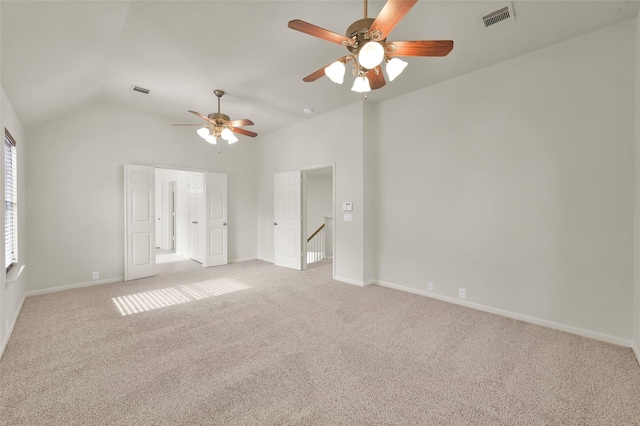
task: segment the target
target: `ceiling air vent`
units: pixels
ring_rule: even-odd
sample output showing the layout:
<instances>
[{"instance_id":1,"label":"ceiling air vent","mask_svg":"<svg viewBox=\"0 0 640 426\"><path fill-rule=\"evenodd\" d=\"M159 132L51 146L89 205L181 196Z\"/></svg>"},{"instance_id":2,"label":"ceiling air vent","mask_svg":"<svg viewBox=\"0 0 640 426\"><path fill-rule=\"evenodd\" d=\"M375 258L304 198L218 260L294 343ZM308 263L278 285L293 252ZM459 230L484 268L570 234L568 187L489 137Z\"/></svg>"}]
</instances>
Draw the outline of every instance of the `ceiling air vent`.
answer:
<instances>
[{"instance_id":1,"label":"ceiling air vent","mask_svg":"<svg viewBox=\"0 0 640 426\"><path fill-rule=\"evenodd\" d=\"M150 92L150 90L134 85L131 87L131 91L140 93L145 94L149 94Z\"/></svg>"},{"instance_id":2,"label":"ceiling air vent","mask_svg":"<svg viewBox=\"0 0 640 426\"><path fill-rule=\"evenodd\" d=\"M488 28L501 22L507 21L511 21L515 20L515 15L512 5L507 5L504 7L499 9L485 15L481 17L483 23L485 28Z\"/></svg>"}]
</instances>

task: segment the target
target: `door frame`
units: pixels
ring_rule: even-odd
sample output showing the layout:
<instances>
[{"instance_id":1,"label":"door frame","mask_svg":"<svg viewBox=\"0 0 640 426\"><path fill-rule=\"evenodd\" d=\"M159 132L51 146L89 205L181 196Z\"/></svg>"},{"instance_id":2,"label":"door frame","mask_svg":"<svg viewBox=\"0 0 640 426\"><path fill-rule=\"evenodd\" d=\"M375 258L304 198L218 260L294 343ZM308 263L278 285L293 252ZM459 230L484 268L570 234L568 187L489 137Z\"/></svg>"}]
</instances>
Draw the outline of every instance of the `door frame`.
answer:
<instances>
[{"instance_id":1,"label":"door frame","mask_svg":"<svg viewBox=\"0 0 640 426\"><path fill-rule=\"evenodd\" d=\"M177 181L169 181L168 184L168 201L169 211L168 209L169 217L169 250L176 251L176 199Z\"/></svg>"}]
</instances>

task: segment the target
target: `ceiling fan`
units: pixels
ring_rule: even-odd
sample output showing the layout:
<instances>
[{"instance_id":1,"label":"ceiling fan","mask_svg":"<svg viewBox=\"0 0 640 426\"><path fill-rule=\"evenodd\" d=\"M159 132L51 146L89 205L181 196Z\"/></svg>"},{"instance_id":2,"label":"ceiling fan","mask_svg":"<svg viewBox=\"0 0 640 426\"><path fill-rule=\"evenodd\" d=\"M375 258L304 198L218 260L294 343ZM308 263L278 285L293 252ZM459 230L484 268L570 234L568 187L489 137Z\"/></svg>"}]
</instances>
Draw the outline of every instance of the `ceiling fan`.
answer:
<instances>
[{"instance_id":1,"label":"ceiling fan","mask_svg":"<svg viewBox=\"0 0 640 426\"><path fill-rule=\"evenodd\" d=\"M367 0L364 0L364 18L354 22L348 28L344 36L298 19L289 21L288 27L295 30L344 46L349 50L349 54L303 78L304 82L313 82L326 74L334 83L342 84L344 77L346 63L354 61L354 68L353 72L356 77L352 90L358 92L366 92L383 87L386 83L380 64L385 61L389 80L393 81L403 70L408 64L397 57L406 56L446 56L453 48L453 40L390 41L386 41L388 35L415 4L418 0L388 0L375 20L367 17Z\"/></svg>"},{"instance_id":2,"label":"ceiling fan","mask_svg":"<svg viewBox=\"0 0 640 426\"><path fill-rule=\"evenodd\" d=\"M251 120L247 119L230 120L230 116L220 113L220 98L226 93L222 90L216 89L214 92L218 99L218 113L211 113L206 116L197 112L189 110L187 111L206 121L206 124L172 124L175 126L201 126L197 131L198 135L203 138L206 142L213 144L218 144L218 138L225 140L229 144L235 143L239 139L233 134L235 133L251 137L257 136L257 133L240 128L240 126L245 126L254 124Z\"/></svg>"}]
</instances>

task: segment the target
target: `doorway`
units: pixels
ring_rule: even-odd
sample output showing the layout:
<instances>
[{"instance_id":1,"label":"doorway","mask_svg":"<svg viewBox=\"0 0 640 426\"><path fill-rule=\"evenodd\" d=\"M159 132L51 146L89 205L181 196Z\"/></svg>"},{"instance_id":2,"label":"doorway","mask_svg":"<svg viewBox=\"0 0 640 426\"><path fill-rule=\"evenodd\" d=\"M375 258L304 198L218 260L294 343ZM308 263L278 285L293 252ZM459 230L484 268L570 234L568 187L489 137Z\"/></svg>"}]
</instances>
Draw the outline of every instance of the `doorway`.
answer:
<instances>
[{"instance_id":1,"label":"doorway","mask_svg":"<svg viewBox=\"0 0 640 426\"><path fill-rule=\"evenodd\" d=\"M303 270L315 264L333 262L333 246L334 228L333 224L334 200L333 166L325 166L316 168L303 170L303 187L302 191L303 209L303 228L304 232L303 245L304 254L303 259L304 263Z\"/></svg>"},{"instance_id":2,"label":"doorway","mask_svg":"<svg viewBox=\"0 0 640 426\"><path fill-rule=\"evenodd\" d=\"M125 178L125 281L186 268L215 266L227 264L227 174L221 173L127 164L124 168Z\"/></svg>"},{"instance_id":3,"label":"doorway","mask_svg":"<svg viewBox=\"0 0 640 426\"><path fill-rule=\"evenodd\" d=\"M190 211L190 198L184 194L188 189L188 183L192 176L197 176L202 180L203 173L169 169L155 168L156 186L156 242L155 259L157 265L179 262L186 266L197 262L201 264L201 259L194 259L189 254L189 248L194 244L190 240L197 235L191 233L189 225ZM165 269L171 268L168 264Z\"/></svg>"},{"instance_id":4,"label":"doorway","mask_svg":"<svg viewBox=\"0 0 640 426\"><path fill-rule=\"evenodd\" d=\"M334 251L334 228L333 223L334 201L334 192L333 165L329 165L301 170L278 173L274 175L274 265L299 270L304 270L315 263L333 261Z\"/></svg>"}]
</instances>

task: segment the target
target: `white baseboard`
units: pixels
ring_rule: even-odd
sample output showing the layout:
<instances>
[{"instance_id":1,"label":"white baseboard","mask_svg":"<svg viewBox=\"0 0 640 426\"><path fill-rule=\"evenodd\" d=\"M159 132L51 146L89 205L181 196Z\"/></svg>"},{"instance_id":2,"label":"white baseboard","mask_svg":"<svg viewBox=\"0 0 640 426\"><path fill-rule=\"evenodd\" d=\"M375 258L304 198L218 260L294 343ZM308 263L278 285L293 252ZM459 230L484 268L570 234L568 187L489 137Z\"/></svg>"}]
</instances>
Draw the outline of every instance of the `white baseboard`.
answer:
<instances>
[{"instance_id":1,"label":"white baseboard","mask_svg":"<svg viewBox=\"0 0 640 426\"><path fill-rule=\"evenodd\" d=\"M275 263L273 258L265 258L258 256L257 255L256 259L259 260L269 263L273 264Z\"/></svg>"},{"instance_id":2,"label":"white baseboard","mask_svg":"<svg viewBox=\"0 0 640 426\"><path fill-rule=\"evenodd\" d=\"M241 258L230 260L229 259L228 263L237 263L254 260L257 260L257 257L247 257L245 258Z\"/></svg>"},{"instance_id":3,"label":"white baseboard","mask_svg":"<svg viewBox=\"0 0 640 426\"><path fill-rule=\"evenodd\" d=\"M637 361L640 367L640 351L638 347L638 345L637 343L632 346L632 349L635 355Z\"/></svg>"},{"instance_id":4,"label":"white baseboard","mask_svg":"<svg viewBox=\"0 0 640 426\"><path fill-rule=\"evenodd\" d=\"M334 274L333 279L334 280L342 282L349 284L355 285L360 287L364 287L365 285L365 283L347 278L336 276Z\"/></svg>"},{"instance_id":5,"label":"white baseboard","mask_svg":"<svg viewBox=\"0 0 640 426\"><path fill-rule=\"evenodd\" d=\"M4 340L2 341L2 345L0 348L0 357L1 357L9 341L12 334L18 318L24 303L26 299L26 294L22 299L19 305L15 315L11 323L10 324L9 328Z\"/></svg>"},{"instance_id":6,"label":"white baseboard","mask_svg":"<svg viewBox=\"0 0 640 426\"><path fill-rule=\"evenodd\" d=\"M27 297L32 296L45 294L62 291L85 287L87 287L118 282L123 281L125 277L117 277L114 278L99 280L85 282L67 285L61 286L38 290L29 291L25 292Z\"/></svg>"},{"instance_id":7,"label":"white baseboard","mask_svg":"<svg viewBox=\"0 0 640 426\"><path fill-rule=\"evenodd\" d=\"M569 333L626 347L635 347L631 340L624 339L606 334L567 325L504 310L483 305L459 299L409 287L381 281L376 281L378 285L432 298L474 309L518 320L550 328ZM638 354L637 348L635 351L637 358Z\"/></svg>"}]
</instances>

